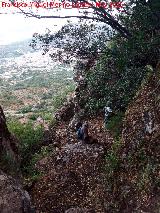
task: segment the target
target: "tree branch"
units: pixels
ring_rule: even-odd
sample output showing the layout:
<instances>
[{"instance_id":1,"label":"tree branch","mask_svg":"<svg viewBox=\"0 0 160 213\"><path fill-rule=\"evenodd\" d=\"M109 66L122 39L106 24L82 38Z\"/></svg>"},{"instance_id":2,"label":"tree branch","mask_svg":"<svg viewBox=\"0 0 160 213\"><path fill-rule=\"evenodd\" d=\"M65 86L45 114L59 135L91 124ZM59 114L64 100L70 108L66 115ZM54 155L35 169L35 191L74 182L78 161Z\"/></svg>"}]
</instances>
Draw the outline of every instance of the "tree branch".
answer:
<instances>
[{"instance_id":1,"label":"tree branch","mask_svg":"<svg viewBox=\"0 0 160 213\"><path fill-rule=\"evenodd\" d=\"M50 18L56 18L65 19L74 18L85 19L99 21L109 25L114 29L120 33L123 37L128 39L132 37L132 35L129 31L128 29L127 29L123 26L107 12L106 11L103 7L97 8L99 7L97 7L85 0L80 1L86 3L87 3L89 7L95 11L98 14L96 15L100 17L92 17L84 15L78 16L79 15L71 16L73 15L66 16L48 15L50 16L43 15L39 15L28 12L26 12L20 8L19 8L21 12L27 16L28 17L34 17L39 19ZM14 3L10 0L12 3L12 4Z\"/></svg>"}]
</instances>

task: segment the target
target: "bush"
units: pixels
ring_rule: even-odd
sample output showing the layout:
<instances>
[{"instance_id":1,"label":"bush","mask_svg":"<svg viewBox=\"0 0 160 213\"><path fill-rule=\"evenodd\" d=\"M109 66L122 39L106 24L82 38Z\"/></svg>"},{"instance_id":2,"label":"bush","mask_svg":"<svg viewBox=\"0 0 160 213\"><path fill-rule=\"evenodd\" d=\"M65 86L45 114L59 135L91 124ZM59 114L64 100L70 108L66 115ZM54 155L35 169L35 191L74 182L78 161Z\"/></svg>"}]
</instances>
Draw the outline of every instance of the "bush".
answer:
<instances>
[{"instance_id":1,"label":"bush","mask_svg":"<svg viewBox=\"0 0 160 213\"><path fill-rule=\"evenodd\" d=\"M124 117L124 113L122 112L118 112L118 113L110 118L106 125L106 128L110 130L114 137L117 138L120 136L122 129L122 122Z\"/></svg>"},{"instance_id":2,"label":"bush","mask_svg":"<svg viewBox=\"0 0 160 213\"><path fill-rule=\"evenodd\" d=\"M34 121L40 116L37 114L32 114L31 116L30 114L28 118Z\"/></svg>"},{"instance_id":3,"label":"bush","mask_svg":"<svg viewBox=\"0 0 160 213\"><path fill-rule=\"evenodd\" d=\"M21 166L22 172L26 173L25 174L29 173L28 168L30 164L31 159L33 154L40 148L42 140L43 134L43 128L40 126L33 128L33 126L31 122L30 122L26 124L21 124L19 121L15 120L10 120L8 123L8 127L10 132L13 134L19 139L20 143L20 153L22 158L21 162Z\"/></svg>"},{"instance_id":4,"label":"bush","mask_svg":"<svg viewBox=\"0 0 160 213\"><path fill-rule=\"evenodd\" d=\"M73 92L75 87L73 86L75 85L71 85L67 86L64 90L63 88L63 91L60 91L53 99L53 105L55 110L56 110L61 107L66 100L67 100L66 97L69 93Z\"/></svg>"},{"instance_id":5,"label":"bush","mask_svg":"<svg viewBox=\"0 0 160 213\"><path fill-rule=\"evenodd\" d=\"M150 41L144 42L139 33L129 40L122 40L118 35L114 37L111 41L107 43L107 47L106 48L98 59L94 67L86 71L87 90L89 98L86 101L86 110L90 113L96 112L104 108L107 102L110 101L112 109L120 111L126 109L128 105L140 87L142 83L149 73L153 72L152 68L149 72L149 64L151 65L148 60L155 56L150 54ZM83 94L81 95L85 97L86 89ZM146 40L145 32L143 35Z\"/></svg>"},{"instance_id":6,"label":"bush","mask_svg":"<svg viewBox=\"0 0 160 213\"><path fill-rule=\"evenodd\" d=\"M22 114L27 113L32 111L32 106L26 106L22 108L19 110L19 113L24 113Z\"/></svg>"},{"instance_id":7,"label":"bush","mask_svg":"<svg viewBox=\"0 0 160 213\"><path fill-rule=\"evenodd\" d=\"M4 153L1 153L0 160L0 168L5 172L12 175L13 176L18 174L19 172L19 165L17 161L16 163L13 159L13 155L12 157L11 154L6 152L2 152Z\"/></svg>"},{"instance_id":8,"label":"bush","mask_svg":"<svg viewBox=\"0 0 160 213\"><path fill-rule=\"evenodd\" d=\"M105 157L105 162L106 160L105 166L106 182L106 190L109 196L111 197L114 190L115 190L115 186L117 186L117 182L119 182L119 173L121 165L121 159L119 153L119 151L122 145L121 140L115 140L112 146L108 151L108 152ZM110 201L107 205L109 206L107 207L110 211L111 212L116 212L117 207L114 207L118 204L118 200L112 203L112 199L110 199Z\"/></svg>"},{"instance_id":9,"label":"bush","mask_svg":"<svg viewBox=\"0 0 160 213\"><path fill-rule=\"evenodd\" d=\"M47 121L51 121L52 119L52 113L48 112L45 112L40 115L43 119Z\"/></svg>"}]
</instances>

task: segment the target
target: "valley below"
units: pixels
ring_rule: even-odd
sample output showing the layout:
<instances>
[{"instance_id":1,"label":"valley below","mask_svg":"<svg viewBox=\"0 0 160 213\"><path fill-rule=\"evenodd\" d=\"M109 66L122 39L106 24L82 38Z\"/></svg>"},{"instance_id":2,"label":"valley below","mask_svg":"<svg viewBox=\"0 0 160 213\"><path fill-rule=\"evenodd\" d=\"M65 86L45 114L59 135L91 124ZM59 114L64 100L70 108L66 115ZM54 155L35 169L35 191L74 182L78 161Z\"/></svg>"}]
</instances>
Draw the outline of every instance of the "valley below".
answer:
<instances>
[{"instance_id":1,"label":"valley below","mask_svg":"<svg viewBox=\"0 0 160 213\"><path fill-rule=\"evenodd\" d=\"M62 99L66 97L66 93L68 93L74 89L73 80L73 71L70 65L61 64L52 60L49 55L43 55L41 51L34 51L29 45L30 41L28 39L27 41L16 43L9 45L1 46L0 49L0 102L4 109L7 117L16 117L24 123L29 119L35 120L39 116L43 117L44 120L50 120L54 111L57 106L54 106L54 103L61 103Z\"/></svg>"}]
</instances>

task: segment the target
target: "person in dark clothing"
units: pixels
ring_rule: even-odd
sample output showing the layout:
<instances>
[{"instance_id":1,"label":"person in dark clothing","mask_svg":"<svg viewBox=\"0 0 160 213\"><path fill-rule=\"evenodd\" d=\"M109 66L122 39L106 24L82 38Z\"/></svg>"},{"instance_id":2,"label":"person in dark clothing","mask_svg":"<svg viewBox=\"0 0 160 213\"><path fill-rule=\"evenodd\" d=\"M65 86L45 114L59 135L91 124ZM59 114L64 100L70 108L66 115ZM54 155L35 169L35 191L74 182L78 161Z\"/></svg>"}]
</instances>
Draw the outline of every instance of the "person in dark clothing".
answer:
<instances>
[{"instance_id":1,"label":"person in dark clothing","mask_svg":"<svg viewBox=\"0 0 160 213\"><path fill-rule=\"evenodd\" d=\"M77 137L78 139L84 141L82 142L87 142L88 138L89 138L88 133L88 124L86 121L83 125L81 122L78 122L76 126Z\"/></svg>"},{"instance_id":2,"label":"person in dark clothing","mask_svg":"<svg viewBox=\"0 0 160 213\"><path fill-rule=\"evenodd\" d=\"M82 137L82 141L87 142L89 141L88 128L88 124L86 121L82 126L81 131Z\"/></svg>"},{"instance_id":3,"label":"person in dark clothing","mask_svg":"<svg viewBox=\"0 0 160 213\"><path fill-rule=\"evenodd\" d=\"M83 124L80 122L78 122L76 126L77 137L78 139L79 140L87 144L91 144L99 142L98 141L98 140L94 138L91 136L89 136L88 130L88 126L89 126L87 122L83 122L85 123Z\"/></svg>"},{"instance_id":4,"label":"person in dark clothing","mask_svg":"<svg viewBox=\"0 0 160 213\"><path fill-rule=\"evenodd\" d=\"M79 140L83 140L82 129L81 131L82 127L82 123L80 122L79 121L76 125L76 129L77 137Z\"/></svg>"}]
</instances>

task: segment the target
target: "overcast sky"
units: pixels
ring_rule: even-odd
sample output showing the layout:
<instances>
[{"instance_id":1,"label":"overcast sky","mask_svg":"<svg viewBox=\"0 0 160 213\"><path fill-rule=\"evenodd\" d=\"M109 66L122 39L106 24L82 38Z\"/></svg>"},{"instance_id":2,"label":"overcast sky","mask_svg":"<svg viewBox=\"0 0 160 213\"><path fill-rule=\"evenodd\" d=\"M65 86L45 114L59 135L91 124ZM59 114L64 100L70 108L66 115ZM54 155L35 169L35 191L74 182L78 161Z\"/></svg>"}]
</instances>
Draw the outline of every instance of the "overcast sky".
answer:
<instances>
[{"instance_id":1,"label":"overcast sky","mask_svg":"<svg viewBox=\"0 0 160 213\"><path fill-rule=\"evenodd\" d=\"M45 32L46 28L48 28L52 31L55 31L61 28L68 21L65 19L46 19L26 18L24 15L20 14L12 14L21 11L17 8L13 7L2 7L2 2L8 2L8 3L12 0L0 0L0 45L7 44L18 41L21 41L30 38L32 38L33 33L38 32L36 33L41 33ZM55 15L55 14L59 16L72 15L78 15L78 9L62 9L58 11L55 9L45 10L47 9L38 8L38 9L34 7L33 11L41 15ZM13 0L20 3L23 2L32 2L35 0ZM43 2L48 2L53 1L53 0L43 0ZM26 10L30 10L29 6L24 10L27 12ZM73 22L77 22L77 19L72 19ZM57 2L61 2L61 0L55 0ZM111 0L109 0L110 3ZM3 13L8 13L6 14Z\"/></svg>"},{"instance_id":2,"label":"overcast sky","mask_svg":"<svg viewBox=\"0 0 160 213\"><path fill-rule=\"evenodd\" d=\"M48 28L53 31L55 31L67 22L66 21L65 19L41 19L31 18L27 18L23 15L19 14L12 14L14 10L9 8L2 8L1 5L2 0L0 0L0 13L8 12L7 13L9 14L0 14L0 45L7 44L18 41L21 41L32 37L33 33L38 32L45 32L45 29ZM68 13L75 12L71 9L63 11L63 13ZM16 7L15 11L19 11Z\"/></svg>"}]
</instances>

